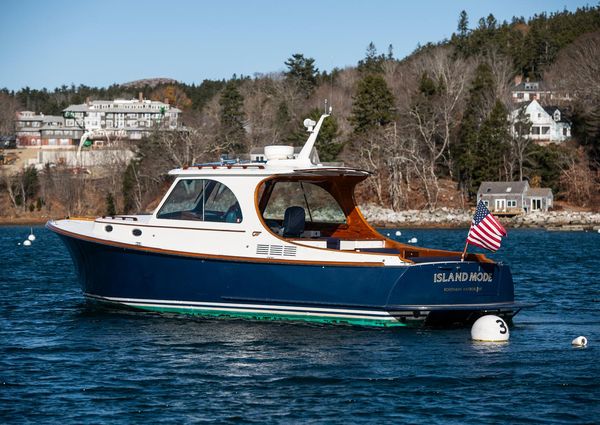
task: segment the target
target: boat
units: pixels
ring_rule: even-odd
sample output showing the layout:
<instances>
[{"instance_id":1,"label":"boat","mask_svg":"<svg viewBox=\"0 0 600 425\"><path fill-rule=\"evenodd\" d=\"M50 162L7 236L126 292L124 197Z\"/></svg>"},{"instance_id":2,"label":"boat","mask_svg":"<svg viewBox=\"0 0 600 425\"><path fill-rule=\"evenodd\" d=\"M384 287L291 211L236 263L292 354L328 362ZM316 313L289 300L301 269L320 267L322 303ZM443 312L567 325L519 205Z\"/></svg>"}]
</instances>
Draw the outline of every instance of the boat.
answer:
<instances>
[{"instance_id":1,"label":"boat","mask_svg":"<svg viewBox=\"0 0 600 425\"><path fill-rule=\"evenodd\" d=\"M152 214L106 216L94 218L69 218L47 222L47 228L59 236L70 251L85 298L92 301L115 306L170 313L186 313L200 316L302 321L376 326L441 325L468 324L485 314L495 314L508 321L524 306L514 301L514 286L510 268L479 253L469 253L463 260L460 252L426 248L402 243L384 236L366 222L355 200L354 193L357 184L368 178L371 172L351 167L323 165L314 160L315 143L322 123L329 115L324 113L318 121L304 120L310 135L299 153L294 155L293 147L277 145L264 147L264 157L249 162L224 160L217 162L187 166L169 171L174 181Z\"/></svg>"}]
</instances>

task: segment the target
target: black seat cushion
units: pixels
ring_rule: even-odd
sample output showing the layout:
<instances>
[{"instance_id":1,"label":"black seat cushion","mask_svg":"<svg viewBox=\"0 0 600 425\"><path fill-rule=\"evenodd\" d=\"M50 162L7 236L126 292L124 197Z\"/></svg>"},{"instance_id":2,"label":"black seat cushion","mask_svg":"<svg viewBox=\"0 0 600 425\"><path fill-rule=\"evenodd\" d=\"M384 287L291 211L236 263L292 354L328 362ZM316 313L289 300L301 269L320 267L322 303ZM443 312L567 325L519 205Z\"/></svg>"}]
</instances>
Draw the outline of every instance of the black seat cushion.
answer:
<instances>
[{"instance_id":1,"label":"black seat cushion","mask_svg":"<svg viewBox=\"0 0 600 425\"><path fill-rule=\"evenodd\" d=\"M305 211L303 207L297 206L290 206L285 211L283 223L283 237L300 237L304 231L305 227Z\"/></svg>"}]
</instances>

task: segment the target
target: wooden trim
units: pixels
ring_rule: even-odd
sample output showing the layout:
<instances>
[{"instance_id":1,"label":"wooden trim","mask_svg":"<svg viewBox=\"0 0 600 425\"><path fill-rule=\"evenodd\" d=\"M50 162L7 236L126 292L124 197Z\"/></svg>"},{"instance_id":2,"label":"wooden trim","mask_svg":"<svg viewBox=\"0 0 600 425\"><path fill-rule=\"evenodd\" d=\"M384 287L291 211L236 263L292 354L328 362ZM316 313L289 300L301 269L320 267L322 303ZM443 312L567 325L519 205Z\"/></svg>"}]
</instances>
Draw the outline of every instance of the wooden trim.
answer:
<instances>
[{"instance_id":1,"label":"wooden trim","mask_svg":"<svg viewBox=\"0 0 600 425\"><path fill-rule=\"evenodd\" d=\"M208 254L203 254L172 250L136 245L125 243L106 240L70 232L59 228L49 222L45 225L52 231L76 239L97 243L101 245L105 245L129 249L135 251L143 251L162 254L186 257L214 259L218 260L255 263L262 263L294 265L338 266L357 267L384 267L384 262L353 262L325 261L287 260L271 258L267 259L251 257L228 256Z\"/></svg>"},{"instance_id":2,"label":"wooden trim","mask_svg":"<svg viewBox=\"0 0 600 425\"><path fill-rule=\"evenodd\" d=\"M255 192L255 210L261 224L267 232L279 240L288 243L305 248L331 252L343 252L344 254L376 256L380 258L383 257L399 257L408 264L412 264L414 262L398 255L383 253L349 251L343 251L306 245L291 239L284 238L271 230L264 221L260 209L258 196L262 186L271 180L290 181L322 181L324 176L310 176L300 175L296 176L285 175L281 176L272 176L264 179L256 185ZM360 212L354 203L353 190L351 190L352 195L351 202L352 200L353 209L357 211L362 221L371 232L364 234L359 232L356 236L362 237L362 240L383 240L385 245L386 238L366 223ZM366 177L360 176L343 176L340 178L351 178L357 180L353 185L354 186ZM350 228L352 224L345 224L346 228ZM335 195L331 194L335 200L339 202ZM343 210L345 205L340 205ZM332 237L337 233L334 231ZM346 218L349 218L347 214Z\"/></svg>"}]
</instances>

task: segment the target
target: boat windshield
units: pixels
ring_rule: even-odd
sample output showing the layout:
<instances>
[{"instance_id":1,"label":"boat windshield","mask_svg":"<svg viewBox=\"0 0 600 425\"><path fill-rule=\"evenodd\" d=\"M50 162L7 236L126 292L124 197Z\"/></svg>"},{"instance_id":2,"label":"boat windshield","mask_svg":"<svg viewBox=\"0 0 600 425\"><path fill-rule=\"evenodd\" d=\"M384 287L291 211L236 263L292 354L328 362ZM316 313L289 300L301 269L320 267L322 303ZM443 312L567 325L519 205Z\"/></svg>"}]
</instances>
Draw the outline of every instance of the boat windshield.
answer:
<instances>
[{"instance_id":1,"label":"boat windshield","mask_svg":"<svg viewBox=\"0 0 600 425\"><path fill-rule=\"evenodd\" d=\"M264 220L275 220L280 221L284 219L286 209L293 207L302 207L305 212L305 218L306 222L319 223L346 224L346 216L341 207L334 197L326 190L317 184L305 181L279 181L274 184L263 214Z\"/></svg>"},{"instance_id":2,"label":"boat windshield","mask_svg":"<svg viewBox=\"0 0 600 425\"><path fill-rule=\"evenodd\" d=\"M225 185L215 180L203 179L182 179L175 186L157 214L157 218L162 219L191 220L216 222L242 223L242 214L238 201L232 191Z\"/></svg>"}]
</instances>

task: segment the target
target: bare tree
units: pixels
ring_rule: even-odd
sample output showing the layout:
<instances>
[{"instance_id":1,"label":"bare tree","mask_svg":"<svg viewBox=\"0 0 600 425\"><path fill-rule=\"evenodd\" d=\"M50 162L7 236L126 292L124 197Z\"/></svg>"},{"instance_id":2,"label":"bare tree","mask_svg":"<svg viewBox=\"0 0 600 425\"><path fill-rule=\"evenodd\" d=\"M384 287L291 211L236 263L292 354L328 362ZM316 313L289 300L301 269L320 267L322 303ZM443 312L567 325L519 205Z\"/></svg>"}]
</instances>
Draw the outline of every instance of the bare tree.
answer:
<instances>
[{"instance_id":1,"label":"bare tree","mask_svg":"<svg viewBox=\"0 0 600 425\"><path fill-rule=\"evenodd\" d=\"M561 171L560 181L565 191L566 197L570 202L585 206L589 205L592 200L596 181L595 183L594 175L590 168L587 156L581 147L577 153L576 157L569 158L567 164Z\"/></svg>"},{"instance_id":2,"label":"bare tree","mask_svg":"<svg viewBox=\"0 0 600 425\"><path fill-rule=\"evenodd\" d=\"M544 75L544 79L553 85L555 89L565 95L573 96L577 103L586 104L593 106L600 102L600 30L583 35L560 52L555 62Z\"/></svg>"}]
</instances>

